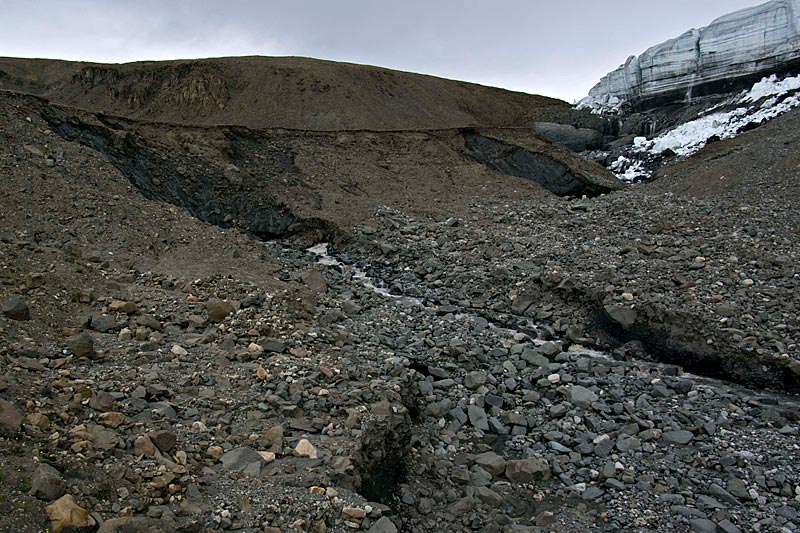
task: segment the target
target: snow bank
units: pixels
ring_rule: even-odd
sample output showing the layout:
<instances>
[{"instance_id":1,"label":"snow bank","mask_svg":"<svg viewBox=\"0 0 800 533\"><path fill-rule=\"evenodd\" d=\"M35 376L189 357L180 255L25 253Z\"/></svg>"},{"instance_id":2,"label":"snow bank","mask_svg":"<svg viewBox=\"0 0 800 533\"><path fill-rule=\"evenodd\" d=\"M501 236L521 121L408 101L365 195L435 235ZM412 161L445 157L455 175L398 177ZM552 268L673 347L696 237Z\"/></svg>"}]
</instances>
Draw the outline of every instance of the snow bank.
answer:
<instances>
[{"instance_id":1,"label":"snow bank","mask_svg":"<svg viewBox=\"0 0 800 533\"><path fill-rule=\"evenodd\" d=\"M800 105L798 94L783 98L789 93L800 90L800 76L778 80L777 76L773 75L755 84L751 89L740 94L732 104L754 103L763 100L760 106L739 107L730 111L713 113L683 124L649 141L638 138L634 145L634 152L648 152L652 154L660 154L670 149L679 156L688 156L703 148L711 137L723 139L735 137L745 125L759 123L776 117Z\"/></svg>"}]
</instances>

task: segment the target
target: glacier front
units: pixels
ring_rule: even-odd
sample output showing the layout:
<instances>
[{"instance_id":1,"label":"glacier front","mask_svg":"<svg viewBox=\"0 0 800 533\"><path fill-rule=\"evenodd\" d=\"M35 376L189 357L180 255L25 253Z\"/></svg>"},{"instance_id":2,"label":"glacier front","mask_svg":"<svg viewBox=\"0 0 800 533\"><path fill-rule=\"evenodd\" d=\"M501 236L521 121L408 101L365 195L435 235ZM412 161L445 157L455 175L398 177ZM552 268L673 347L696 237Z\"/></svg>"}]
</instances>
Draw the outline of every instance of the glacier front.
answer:
<instances>
[{"instance_id":1,"label":"glacier front","mask_svg":"<svg viewBox=\"0 0 800 533\"><path fill-rule=\"evenodd\" d=\"M690 100L695 96L738 89L737 83L752 81L756 77L769 74L800 65L800 0L773 0L762 5L738 11L716 19L707 27L689 30L680 36L648 49L638 57L632 56L619 68L603 77L600 81L580 103L579 107L614 111L626 103L634 106L645 105L649 102Z\"/></svg>"}]
</instances>

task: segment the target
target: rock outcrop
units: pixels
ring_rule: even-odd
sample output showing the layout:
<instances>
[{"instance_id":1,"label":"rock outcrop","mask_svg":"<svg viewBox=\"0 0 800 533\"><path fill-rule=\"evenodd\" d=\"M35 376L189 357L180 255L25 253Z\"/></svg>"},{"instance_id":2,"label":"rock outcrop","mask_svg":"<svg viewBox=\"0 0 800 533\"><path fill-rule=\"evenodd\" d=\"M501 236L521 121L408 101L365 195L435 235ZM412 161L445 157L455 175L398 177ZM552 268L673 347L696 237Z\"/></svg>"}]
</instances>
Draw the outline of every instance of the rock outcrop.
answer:
<instances>
[{"instance_id":1,"label":"rock outcrop","mask_svg":"<svg viewBox=\"0 0 800 533\"><path fill-rule=\"evenodd\" d=\"M632 56L619 68L603 77L582 102L581 107L600 108L617 108L626 103L634 107L643 107L668 101L690 100L697 96L740 89L763 75L789 70L800 63L800 0L773 0L762 5L728 14L715 20L707 27L689 30L680 36L650 48L638 57Z\"/></svg>"}]
</instances>

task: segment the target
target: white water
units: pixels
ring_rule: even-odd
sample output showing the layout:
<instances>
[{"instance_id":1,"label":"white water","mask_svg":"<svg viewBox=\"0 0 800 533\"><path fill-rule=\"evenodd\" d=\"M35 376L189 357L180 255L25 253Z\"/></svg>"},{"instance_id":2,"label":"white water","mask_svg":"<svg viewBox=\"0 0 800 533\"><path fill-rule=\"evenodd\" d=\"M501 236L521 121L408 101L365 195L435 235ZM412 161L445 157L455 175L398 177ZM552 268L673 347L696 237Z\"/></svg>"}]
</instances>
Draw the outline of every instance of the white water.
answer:
<instances>
[{"instance_id":1,"label":"white water","mask_svg":"<svg viewBox=\"0 0 800 533\"><path fill-rule=\"evenodd\" d=\"M318 257L317 264L328 266L335 266L340 268L346 273L351 273L353 280L359 282L368 289L382 296L400 301L407 305L425 307L421 300L413 297L401 296L391 294L386 288L376 286L372 278L367 275L366 272L356 267L344 264L329 254L329 247L328 243L320 243L306 250L310 252Z\"/></svg>"}]
</instances>

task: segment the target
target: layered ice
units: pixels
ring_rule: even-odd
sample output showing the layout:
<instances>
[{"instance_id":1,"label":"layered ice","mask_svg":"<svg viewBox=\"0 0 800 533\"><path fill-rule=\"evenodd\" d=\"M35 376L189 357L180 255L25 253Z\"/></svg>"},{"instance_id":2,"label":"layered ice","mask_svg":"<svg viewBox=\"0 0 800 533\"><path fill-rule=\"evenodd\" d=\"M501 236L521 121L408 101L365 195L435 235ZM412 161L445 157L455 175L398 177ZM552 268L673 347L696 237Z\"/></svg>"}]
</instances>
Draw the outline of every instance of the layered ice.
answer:
<instances>
[{"instance_id":1,"label":"layered ice","mask_svg":"<svg viewBox=\"0 0 800 533\"><path fill-rule=\"evenodd\" d=\"M693 88L716 82L724 83L739 78L781 71L786 65L800 60L800 0L773 0L762 5L738 11L719 18L704 28L690 30L680 36L653 47L637 57L632 56L616 70L606 75L579 104L579 108L589 108L599 112L617 111L624 102L639 102L677 93L691 101Z\"/></svg>"}]
</instances>

